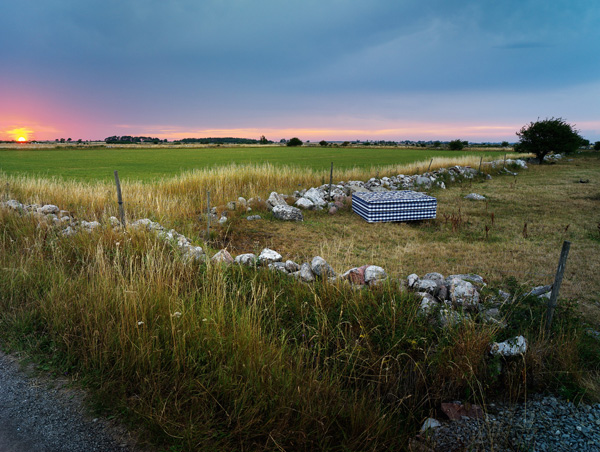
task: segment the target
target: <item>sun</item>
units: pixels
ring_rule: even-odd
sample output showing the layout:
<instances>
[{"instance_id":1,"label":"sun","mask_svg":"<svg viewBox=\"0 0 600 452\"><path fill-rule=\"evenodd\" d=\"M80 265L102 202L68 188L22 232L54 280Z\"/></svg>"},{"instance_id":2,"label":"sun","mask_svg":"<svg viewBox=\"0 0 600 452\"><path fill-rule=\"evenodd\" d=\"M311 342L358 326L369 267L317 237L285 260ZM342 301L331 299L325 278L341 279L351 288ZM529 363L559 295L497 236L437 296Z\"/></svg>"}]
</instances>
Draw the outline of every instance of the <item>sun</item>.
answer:
<instances>
[{"instance_id":1,"label":"sun","mask_svg":"<svg viewBox=\"0 0 600 452\"><path fill-rule=\"evenodd\" d=\"M28 140L25 137L21 136L16 140L19 142L25 142Z\"/></svg>"}]
</instances>

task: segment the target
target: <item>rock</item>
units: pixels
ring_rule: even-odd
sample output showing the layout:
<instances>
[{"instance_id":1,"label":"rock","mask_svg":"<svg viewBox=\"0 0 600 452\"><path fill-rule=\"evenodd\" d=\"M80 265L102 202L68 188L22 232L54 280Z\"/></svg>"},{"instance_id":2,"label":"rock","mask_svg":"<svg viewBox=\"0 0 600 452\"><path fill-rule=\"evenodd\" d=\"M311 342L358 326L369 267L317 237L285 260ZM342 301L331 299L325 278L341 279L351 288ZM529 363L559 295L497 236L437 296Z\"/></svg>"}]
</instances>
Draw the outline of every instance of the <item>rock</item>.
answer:
<instances>
[{"instance_id":1,"label":"rock","mask_svg":"<svg viewBox=\"0 0 600 452\"><path fill-rule=\"evenodd\" d=\"M69 237L74 235L78 232L73 227L69 226L62 230L61 234L66 237Z\"/></svg>"},{"instance_id":2,"label":"rock","mask_svg":"<svg viewBox=\"0 0 600 452\"><path fill-rule=\"evenodd\" d=\"M261 218L261 216L259 215L251 215L247 217L247 220L250 221L260 220Z\"/></svg>"},{"instance_id":3,"label":"rock","mask_svg":"<svg viewBox=\"0 0 600 452\"><path fill-rule=\"evenodd\" d=\"M237 203L240 204L238 205L244 209L248 208L247 207L248 202L247 201L244 197L238 197Z\"/></svg>"},{"instance_id":4,"label":"rock","mask_svg":"<svg viewBox=\"0 0 600 452\"><path fill-rule=\"evenodd\" d=\"M222 249L214 255L211 259L212 263L217 263L232 264L234 261L233 257L230 254L227 250L223 249Z\"/></svg>"},{"instance_id":5,"label":"rock","mask_svg":"<svg viewBox=\"0 0 600 452\"><path fill-rule=\"evenodd\" d=\"M444 182L442 181L437 181L436 184L440 188L445 190L446 188L446 186Z\"/></svg>"},{"instance_id":6,"label":"rock","mask_svg":"<svg viewBox=\"0 0 600 452\"><path fill-rule=\"evenodd\" d=\"M429 418L424 421L424 422L421 428L420 432L425 432L430 429L434 429L440 427L441 423L435 419L433 418Z\"/></svg>"},{"instance_id":7,"label":"rock","mask_svg":"<svg viewBox=\"0 0 600 452\"><path fill-rule=\"evenodd\" d=\"M323 207L327 204L320 192L316 189L315 188L311 188L302 196L305 198L309 200L317 207Z\"/></svg>"},{"instance_id":8,"label":"rock","mask_svg":"<svg viewBox=\"0 0 600 452\"><path fill-rule=\"evenodd\" d=\"M57 206L53 205L49 204L51 205L45 205L37 209L38 212L44 214L44 215L53 214L57 214L61 211L60 210Z\"/></svg>"},{"instance_id":9,"label":"rock","mask_svg":"<svg viewBox=\"0 0 600 452\"><path fill-rule=\"evenodd\" d=\"M231 211L235 211L237 206L235 201L229 201L226 206L227 210Z\"/></svg>"},{"instance_id":10,"label":"rock","mask_svg":"<svg viewBox=\"0 0 600 452\"><path fill-rule=\"evenodd\" d=\"M353 285L366 285L365 278L365 271L368 266L365 265L357 268L353 268L341 275L342 279L350 281Z\"/></svg>"},{"instance_id":11,"label":"rock","mask_svg":"<svg viewBox=\"0 0 600 452\"><path fill-rule=\"evenodd\" d=\"M459 402L455 402L451 403L442 403L441 406L442 411L447 415L450 420L461 420L465 418L480 419L484 418L484 413L481 407L477 405L473 404L463 404Z\"/></svg>"},{"instance_id":12,"label":"rock","mask_svg":"<svg viewBox=\"0 0 600 452\"><path fill-rule=\"evenodd\" d=\"M287 260L285 263L285 267L287 272L292 273L299 271L300 267L298 264L291 260Z\"/></svg>"},{"instance_id":13,"label":"rock","mask_svg":"<svg viewBox=\"0 0 600 452\"><path fill-rule=\"evenodd\" d=\"M315 277L311 269L311 266L307 263L303 263L300 268L299 272L299 276L302 281L307 282L311 282L315 280Z\"/></svg>"},{"instance_id":14,"label":"rock","mask_svg":"<svg viewBox=\"0 0 600 452\"><path fill-rule=\"evenodd\" d=\"M261 265L267 265L274 262L279 262L282 260L282 256L277 252L268 248L264 248L261 252L258 258L259 261Z\"/></svg>"},{"instance_id":15,"label":"rock","mask_svg":"<svg viewBox=\"0 0 600 452\"><path fill-rule=\"evenodd\" d=\"M10 200L5 203L5 206L11 209L16 210L24 210L24 205L21 203L15 200Z\"/></svg>"},{"instance_id":16,"label":"rock","mask_svg":"<svg viewBox=\"0 0 600 452\"><path fill-rule=\"evenodd\" d=\"M417 295L421 297L421 302L419 308L419 314L426 315L430 314L439 307L439 304L435 298L431 294L424 292L418 292Z\"/></svg>"},{"instance_id":17,"label":"rock","mask_svg":"<svg viewBox=\"0 0 600 452\"><path fill-rule=\"evenodd\" d=\"M481 318L484 322L489 323L498 323L502 320L502 316L499 309L497 308L488 308L490 309L486 309L480 313Z\"/></svg>"},{"instance_id":18,"label":"rock","mask_svg":"<svg viewBox=\"0 0 600 452\"><path fill-rule=\"evenodd\" d=\"M274 217L280 220L289 221L303 221L303 215L300 209L291 206L287 206L277 205L272 210Z\"/></svg>"},{"instance_id":19,"label":"rock","mask_svg":"<svg viewBox=\"0 0 600 452\"><path fill-rule=\"evenodd\" d=\"M199 261L205 259L206 257L204 250L199 246L186 245L188 246L183 247L183 255L185 260L192 261Z\"/></svg>"},{"instance_id":20,"label":"rock","mask_svg":"<svg viewBox=\"0 0 600 452\"><path fill-rule=\"evenodd\" d=\"M336 206L332 206L332 208L331 206L328 212L331 215L333 215L337 213L338 209Z\"/></svg>"},{"instance_id":21,"label":"rock","mask_svg":"<svg viewBox=\"0 0 600 452\"><path fill-rule=\"evenodd\" d=\"M481 286L485 285L484 279L480 276L475 274L457 274L448 276L445 280L445 285L450 285L453 279L458 279L467 281L473 284L476 284Z\"/></svg>"},{"instance_id":22,"label":"rock","mask_svg":"<svg viewBox=\"0 0 600 452\"><path fill-rule=\"evenodd\" d=\"M116 228L114 227L119 227L121 224L119 219L113 216L110 216L108 220L111 227Z\"/></svg>"},{"instance_id":23,"label":"rock","mask_svg":"<svg viewBox=\"0 0 600 452\"><path fill-rule=\"evenodd\" d=\"M423 276L423 279L432 280L441 285L444 283L444 276L441 274L437 272L430 272Z\"/></svg>"},{"instance_id":24,"label":"rock","mask_svg":"<svg viewBox=\"0 0 600 452\"><path fill-rule=\"evenodd\" d=\"M96 221L88 222L84 220L83 219L80 223L81 227L85 229L86 231L90 232L95 229L99 227L100 227L100 223Z\"/></svg>"},{"instance_id":25,"label":"rock","mask_svg":"<svg viewBox=\"0 0 600 452\"><path fill-rule=\"evenodd\" d=\"M370 265L365 268L364 275L365 283L369 285L375 285L384 280L387 279L387 275L385 271L382 267Z\"/></svg>"},{"instance_id":26,"label":"rock","mask_svg":"<svg viewBox=\"0 0 600 452\"><path fill-rule=\"evenodd\" d=\"M473 193L469 194L464 197L466 199L479 201L484 200L487 198L484 196L476 193Z\"/></svg>"},{"instance_id":27,"label":"rock","mask_svg":"<svg viewBox=\"0 0 600 452\"><path fill-rule=\"evenodd\" d=\"M432 182L430 178L426 176L422 176L420 175L416 177L415 184L419 186L421 186L425 188L430 188L432 184Z\"/></svg>"},{"instance_id":28,"label":"rock","mask_svg":"<svg viewBox=\"0 0 600 452\"><path fill-rule=\"evenodd\" d=\"M528 296L535 296L540 297L544 295L545 294L550 293L552 289L552 285L547 285L543 286L538 286L533 288L527 295Z\"/></svg>"},{"instance_id":29,"label":"rock","mask_svg":"<svg viewBox=\"0 0 600 452\"><path fill-rule=\"evenodd\" d=\"M436 281L428 279L421 279L417 281L413 287L416 290L420 292L426 292L431 294L436 295L439 289L440 285Z\"/></svg>"},{"instance_id":30,"label":"rock","mask_svg":"<svg viewBox=\"0 0 600 452\"><path fill-rule=\"evenodd\" d=\"M461 314L452 309L446 308L440 309L438 319L441 327L446 328L453 327L462 323L466 320L470 320L470 316L467 314Z\"/></svg>"},{"instance_id":31,"label":"rock","mask_svg":"<svg viewBox=\"0 0 600 452\"><path fill-rule=\"evenodd\" d=\"M313 273L318 277L324 278L326 277L335 276L335 273L331 266L320 256L315 256L312 260L310 265Z\"/></svg>"},{"instance_id":32,"label":"rock","mask_svg":"<svg viewBox=\"0 0 600 452\"><path fill-rule=\"evenodd\" d=\"M312 201L304 197L302 197L297 200L295 204L298 208L307 209L312 209L316 206L315 205Z\"/></svg>"},{"instance_id":33,"label":"rock","mask_svg":"<svg viewBox=\"0 0 600 452\"><path fill-rule=\"evenodd\" d=\"M373 186L373 187L369 189L373 192L387 192L390 191L386 188L382 186Z\"/></svg>"},{"instance_id":34,"label":"rock","mask_svg":"<svg viewBox=\"0 0 600 452\"><path fill-rule=\"evenodd\" d=\"M412 289L414 289L419 280L420 279L418 275L413 273L414 274L410 274L407 278L407 286Z\"/></svg>"},{"instance_id":35,"label":"rock","mask_svg":"<svg viewBox=\"0 0 600 452\"><path fill-rule=\"evenodd\" d=\"M281 262L273 262L268 265L268 268L271 270L276 270L287 274L288 273L285 267L285 263Z\"/></svg>"},{"instance_id":36,"label":"rock","mask_svg":"<svg viewBox=\"0 0 600 452\"><path fill-rule=\"evenodd\" d=\"M351 193L364 192L368 192L372 191L368 189L363 186L355 185L350 185L349 188L350 195Z\"/></svg>"},{"instance_id":37,"label":"rock","mask_svg":"<svg viewBox=\"0 0 600 452\"><path fill-rule=\"evenodd\" d=\"M251 253L247 253L236 256L234 262L241 265L252 266L256 266L257 262L257 258L255 254Z\"/></svg>"},{"instance_id":38,"label":"rock","mask_svg":"<svg viewBox=\"0 0 600 452\"><path fill-rule=\"evenodd\" d=\"M456 278L451 280L449 290L450 298L452 302L458 305L466 307L476 307L479 301L479 293L471 282Z\"/></svg>"},{"instance_id":39,"label":"rock","mask_svg":"<svg viewBox=\"0 0 600 452\"><path fill-rule=\"evenodd\" d=\"M518 336L499 343L492 343L491 346L490 353L493 355L498 355L508 357L516 356L525 354L527 350L527 343L526 339L522 336Z\"/></svg>"},{"instance_id":40,"label":"rock","mask_svg":"<svg viewBox=\"0 0 600 452\"><path fill-rule=\"evenodd\" d=\"M227 222L228 220L226 216L222 216L219 220L219 224L223 224Z\"/></svg>"},{"instance_id":41,"label":"rock","mask_svg":"<svg viewBox=\"0 0 600 452\"><path fill-rule=\"evenodd\" d=\"M275 192L271 192L271 193L269 197L266 202L268 210L272 210L275 206L287 206L287 203L283 197L283 196Z\"/></svg>"}]
</instances>

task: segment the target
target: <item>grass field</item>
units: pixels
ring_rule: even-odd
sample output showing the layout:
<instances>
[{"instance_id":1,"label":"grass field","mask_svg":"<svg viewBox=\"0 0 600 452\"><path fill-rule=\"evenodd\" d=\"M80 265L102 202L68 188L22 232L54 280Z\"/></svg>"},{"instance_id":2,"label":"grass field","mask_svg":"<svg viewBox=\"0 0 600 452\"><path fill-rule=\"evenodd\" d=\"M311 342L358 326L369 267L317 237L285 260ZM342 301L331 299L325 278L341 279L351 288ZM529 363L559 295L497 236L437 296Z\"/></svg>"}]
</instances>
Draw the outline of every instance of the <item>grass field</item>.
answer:
<instances>
[{"instance_id":1,"label":"grass field","mask_svg":"<svg viewBox=\"0 0 600 452\"><path fill-rule=\"evenodd\" d=\"M17 149L0 149L0 171L10 175L25 175L43 177L54 177L84 181L112 181L114 170L118 170L122 180L150 181L173 176L196 169L209 169L232 164L241 165L259 165L267 163L277 166L289 166L303 168L328 174L332 161L337 170L355 168L368 168L391 165L401 165L420 161L428 163L431 158L443 157L450 158L467 155L499 156L498 152L480 152L366 147L330 148L304 147L300 148L278 147L242 147L170 148L166 149L158 147L151 148L41 149L33 149L23 146Z\"/></svg>"},{"instance_id":2,"label":"grass field","mask_svg":"<svg viewBox=\"0 0 600 452\"><path fill-rule=\"evenodd\" d=\"M364 264L381 265L391 277L388 285L358 292L342 284L302 284L275 271L185 263L174 250L149 232L131 230L125 234L107 227L70 238L29 218L0 209L0 345L29 354L51 369L91 388L99 407L120 415L161 451L322 450L405 450L426 417L439 415L439 403L456 399L484 405L495 397L520 400L532 391L549 391L573 400L600 400L600 346L585 330L600 327L600 288L600 160L595 152L553 165L532 166L515 177L493 173L493 180L460 181L431 193L438 198L438 219L423 222L368 224L346 209L332 216L323 211L306 211L304 223L282 223L256 205L261 221L248 222L244 211L231 212L228 223L214 227L211 243L202 242L206 223L198 219L208 188L219 205L243 196L284 192L321 183L321 174L305 169L270 164L199 169L152 182L152 175L123 185L129 219L148 216L191 237L211 254L224 246L235 255L271 247L287 258L302 262L320 254L339 272ZM549 334L543 327L545 305L532 297L501 307L507 327L470 320L443 330L434 321L418 314L419 300L397 283L412 272L479 273L494 287L523 292L534 285L551 283L563 239L572 242L555 321ZM100 181L61 180L0 173L0 183L8 185L8 195L24 202L48 202L73 211L77 218L105 220L116 213L114 186L110 177ZM366 179L379 173L417 172L419 165L374 161L336 173L335 179ZM489 342L519 335L527 337L529 347L525 357L502 363L488 354ZM488 196L488 202L474 202L463 199L470 191ZM479 157L466 157L462 164L477 164ZM449 167L459 161L437 162Z\"/></svg>"}]
</instances>

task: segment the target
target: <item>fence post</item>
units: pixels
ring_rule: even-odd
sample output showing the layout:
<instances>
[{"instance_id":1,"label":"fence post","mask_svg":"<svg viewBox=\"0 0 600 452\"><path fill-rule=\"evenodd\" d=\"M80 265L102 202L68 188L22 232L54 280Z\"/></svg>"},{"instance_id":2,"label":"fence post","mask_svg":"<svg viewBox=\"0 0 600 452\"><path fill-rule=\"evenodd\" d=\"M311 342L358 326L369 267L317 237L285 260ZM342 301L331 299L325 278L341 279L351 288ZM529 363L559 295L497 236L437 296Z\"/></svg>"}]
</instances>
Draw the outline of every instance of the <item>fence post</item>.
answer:
<instances>
[{"instance_id":1,"label":"fence post","mask_svg":"<svg viewBox=\"0 0 600 452\"><path fill-rule=\"evenodd\" d=\"M482 174L481 173L482 159L482 155L480 158L480 161L478 173Z\"/></svg>"},{"instance_id":2,"label":"fence post","mask_svg":"<svg viewBox=\"0 0 600 452\"><path fill-rule=\"evenodd\" d=\"M564 241L562 248L556 273L555 279L553 284L550 298L548 302L547 312L546 319L546 329L549 330L550 329L553 318L554 311L556 306L559 292L563 277L567 259L571 243L568 241Z\"/></svg>"},{"instance_id":3,"label":"fence post","mask_svg":"<svg viewBox=\"0 0 600 452\"><path fill-rule=\"evenodd\" d=\"M433 158L432 158L428 167L427 173L428 171L429 173L433 160Z\"/></svg>"},{"instance_id":4,"label":"fence post","mask_svg":"<svg viewBox=\"0 0 600 452\"><path fill-rule=\"evenodd\" d=\"M506 160L507 154L505 154L504 158L503 169L505 169L506 164Z\"/></svg>"},{"instance_id":5,"label":"fence post","mask_svg":"<svg viewBox=\"0 0 600 452\"><path fill-rule=\"evenodd\" d=\"M210 197L210 191L211 190L207 191L207 228L206 241L208 242L210 238L210 224L211 216Z\"/></svg>"},{"instance_id":6,"label":"fence post","mask_svg":"<svg viewBox=\"0 0 600 452\"><path fill-rule=\"evenodd\" d=\"M123 204L122 194L121 189L120 182L117 169L114 171L115 183L116 181L117 194L119 209L119 213L122 226L123 226L124 229L126 226L125 214Z\"/></svg>"},{"instance_id":7,"label":"fence post","mask_svg":"<svg viewBox=\"0 0 600 452\"><path fill-rule=\"evenodd\" d=\"M331 191L332 185L333 167L333 162L331 162L330 176L329 189L329 198L331 201Z\"/></svg>"}]
</instances>

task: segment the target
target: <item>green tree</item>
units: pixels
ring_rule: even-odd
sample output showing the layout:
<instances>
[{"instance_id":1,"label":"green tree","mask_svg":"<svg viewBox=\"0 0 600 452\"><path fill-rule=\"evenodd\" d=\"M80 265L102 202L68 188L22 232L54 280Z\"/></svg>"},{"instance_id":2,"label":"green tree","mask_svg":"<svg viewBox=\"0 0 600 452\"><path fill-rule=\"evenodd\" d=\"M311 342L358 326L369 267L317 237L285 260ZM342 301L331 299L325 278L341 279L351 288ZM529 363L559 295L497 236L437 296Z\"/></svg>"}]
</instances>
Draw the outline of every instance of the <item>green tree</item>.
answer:
<instances>
[{"instance_id":1,"label":"green tree","mask_svg":"<svg viewBox=\"0 0 600 452\"><path fill-rule=\"evenodd\" d=\"M504 140L501 144L502 147L507 147L509 146L509 142L505 141Z\"/></svg>"},{"instance_id":2,"label":"green tree","mask_svg":"<svg viewBox=\"0 0 600 452\"><path fill-rule=\"evenodd\" d=\"M328 145L328 142L324 140L322 140L319 142L320 146L323 146L324 147Z\"/></svg>"},{"instance_id":3,"label":"green tree","mask_svg":"<svg viewBox=\"0 0 600 452\"><path fill-rule=\"evenodd\" d=\"M561 118L549 118L534 122L522 127L520 131L516 133L520 141L514 146L515 152L534 153L541 163L542 163L545 156L551 152L567 154L573 152L579 148L582 142L582 138L574 127Z\"/></svg>"},{"instance_id":4,"label":"green tree","mask_svg":"<svg viewBox=\"0 0 600 452\"><path fill-rule=\"evenodd\" d=\"M593 147L594 150L600 151L600 141L596 141Z\"/></svg>"},{"instance_id":5,"label":"green tree","mask_svg":"<svg viewBox=\"0 0 600 452\"><path fill-rule=\"evenodd\" d=\"M303 142L298 138L297 137L293 137L287 142L287 146L294 147L298 146L302 146Z\"/></svg>"},{"instance_id":6,"label":"green tree","mask_svg":"<svg viewBox=\"0 0 600 452\"><path fill-rule=\"evenodd\" d=\"M264 135L262 135L259 140L259 143L262 144L268 144L269 142Z\"/></svg>"},{"instance_id":7,"label":"green tree","mask_svg":"<svg viewBox=\"0 0 600 452\"><path fill-rule=\"evenodd\" d=\"M438 140L437 140L433 142L433 147L435 148L439 148L441 146L441 142Z\"/></svg>"},{"instance_id":8,"label":"green tree","mask_svg":"<svg viewBox=\"0 0 600 452\"><path fill-rule=\"evenodd\" d=\"M459 139L457 139L449 142L448 146L450 150L462 150L464 147L464 142Z\"/></svg>"},{"instance_id":9,"label":"green tree","mask_svg":"<svg viewBox=\"0 0 600 452\"><path fill-rule=\"evenodd\" d=\"M349 146L350 142L349 141L345 141L340 145L344 147L345 147Z\"/></svg>"}]
</instances>

